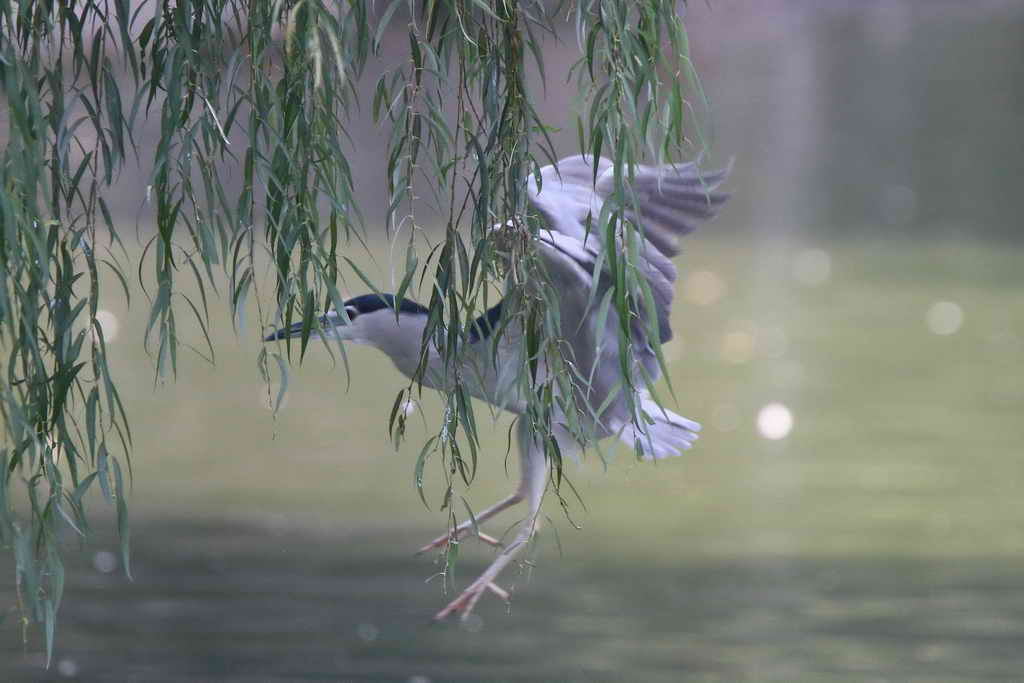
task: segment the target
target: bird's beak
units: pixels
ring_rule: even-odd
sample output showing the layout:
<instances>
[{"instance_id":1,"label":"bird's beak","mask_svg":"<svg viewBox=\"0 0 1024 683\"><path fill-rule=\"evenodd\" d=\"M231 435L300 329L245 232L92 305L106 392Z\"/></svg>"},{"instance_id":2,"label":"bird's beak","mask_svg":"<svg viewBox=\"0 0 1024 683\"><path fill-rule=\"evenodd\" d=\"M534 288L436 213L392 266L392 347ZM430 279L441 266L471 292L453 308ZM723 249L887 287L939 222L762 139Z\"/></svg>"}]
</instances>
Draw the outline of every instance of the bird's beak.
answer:
<instances>
[{"instance_id":1,"label":"bird's beak","mask_svg":"<svg viewBox=\"0 0 1024 683\"><path fill-rule=\"evenodd\" d=\"M280 340L301 336L303 326L303 322L299 321L286 328L281 328L266 336L263 340L265 342ZM330 330L339 325L345 325L343 318L332 313L320 316L319 321L320 328L325 331ZM315 326L310 334L316 334L317 330Z\"/></svg>"},{"instance_id":2,"label":"bird's beak","mask_svg":"<svg viewBox=\"0 0 1024 683\"><path fill-rule=\"evenodd\" d=\"M267 342L286 339L301 334L302 322L300 321L286 328L281 328L276 330L268 336L264 337L263 341Z\"/></svg>"}]
</instances>

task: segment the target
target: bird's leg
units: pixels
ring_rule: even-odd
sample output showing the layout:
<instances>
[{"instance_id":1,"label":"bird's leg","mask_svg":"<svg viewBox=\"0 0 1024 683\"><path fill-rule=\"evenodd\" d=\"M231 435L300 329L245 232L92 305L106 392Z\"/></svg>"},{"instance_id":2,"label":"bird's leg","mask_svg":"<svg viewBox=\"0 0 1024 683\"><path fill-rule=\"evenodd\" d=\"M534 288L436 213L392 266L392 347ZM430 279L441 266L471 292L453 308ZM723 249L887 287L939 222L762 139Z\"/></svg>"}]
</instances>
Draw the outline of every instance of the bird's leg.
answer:
<instances>
[{"instance_id":1,"label":"bird's leg","mask_svg":"<svg viewBox=\"0 0 1024 683\"><path fill-rule=\"evenodd\" d=\"M537 519L546 483L547 467L543 449L521 442L522 479L517 494L526 500L528 505L528 513L521 522L515 539L501 550L498 556L487 569L454 600L435 616L435 620L440 620L455 612L461 612L461 618L465 619L472 612L476 603L484 592L491 590L507 601L509 596L507 592L495 585L494 581L500 573L527 544L536 529Z\"/></svg>"},{"instance_id":2,"label":"bird's leg","mask_svg":"<svg viewBox=\"0 0 1024 683\"><path fill-rule=\"evenodd\" d=\"M514 493L482 511L444 535L440 536L418 550L418 554L458 541L465 536L477 525L504 510L517 504L523 500L524 494L521 487ZM482 541L498 547L501 543L492 537L482 533L477 528L477 534Z\"/></svg>"}]
</instances>

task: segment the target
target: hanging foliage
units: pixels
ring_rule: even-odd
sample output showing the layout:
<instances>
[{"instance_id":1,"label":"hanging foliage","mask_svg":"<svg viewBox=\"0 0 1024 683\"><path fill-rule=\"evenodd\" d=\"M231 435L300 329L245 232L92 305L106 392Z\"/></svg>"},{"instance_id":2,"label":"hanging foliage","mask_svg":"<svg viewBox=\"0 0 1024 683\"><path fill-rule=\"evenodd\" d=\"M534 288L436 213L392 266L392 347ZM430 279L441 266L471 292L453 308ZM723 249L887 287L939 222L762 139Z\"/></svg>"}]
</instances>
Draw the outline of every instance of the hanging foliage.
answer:
<instances>
[{"instance_id":1,"label":"hanging foliage","mask_svg":"<svg viewBox=\"0 0 1024 683\"><path fill-rule=\"evenodd\" d=\"M7 144L2 153L0 207L0 407L4 419L0 459L0 543L13 557L19 613L26 622L40 623L51 653L63 587L62 538L89 534L86 495L96 487L117 512L124 566L129 569L128 494L130 490L131 416L120 399L97 311L105 271L120 285L121 296L150 310L144 338L160 376L174 375L183 341L178 334L180 315L197 319L209 356L214 352L208 333L212 290L225 291L231 317L240 325L248 300L259 298L262 324L302 322L297 355L304 355L324 307L342 308L338 284L349 276L381 291L346 255L366 237L354 195L346 127L364 69L389 40L407 43L406 55L379 78L370 104L375 119L391 128L387 151L387 231L406 248L397 296L414 287L429 292L429 322L423 341L454 355L472 320L502 291L506 317L520 321L528 343L520 371L530 388L528 417L538 434L550 434L556 382L573 382L571 372L547 373L551 386L536 383L538 357L558 368L560 329L551 294L524 285L538 277L530 240L539 223L527 210L526 181L556 156L526 73L534 68L545 78L566 78L545 71L542 43L563 26L573 33L581 54L570 75L586 103L576 122L580 152L614 159L614 189L592 228L630 243L633 226L621 220L634 164L664 162L690 152L685 91L698 93L679 5L662 0L579 0L555 5L537 0L412 0L372 1L112 0L0 0L0 81L8 112ZM477 461L476 422L468 392L457 377L448 391L438 434L427 442L414 468L417 487L429 460L436 457L446 475L445 505L456 481L471 482ZM156 219L138 263L132 262L106 200L127 164L137 160L149 177L147 198ZM614 283L611 301L624 321L632 320L649 293L627 249L603 263ZM423 201L444 216L444 233L428 235L416 218ZM289 360L270 348L258 360L265 377L286 375ZM256 264L269 257L276 277L273 296L260 297ZM418 390L415 382L399 394L391 415L392 434L399 440L404 432L402 401ZM159 136L152 149L139 143L140 126L146 119L159 121ZM241 180L241 192L227 190L220 170L229 165ZM560 476L558 449L550 437L549 461ZM627 324L620 345L623 363L630 363ZM430 195L417 198L413 188L430 188ZM576 407L562 405L570 423Z\"/></svg>"}]
</instances>

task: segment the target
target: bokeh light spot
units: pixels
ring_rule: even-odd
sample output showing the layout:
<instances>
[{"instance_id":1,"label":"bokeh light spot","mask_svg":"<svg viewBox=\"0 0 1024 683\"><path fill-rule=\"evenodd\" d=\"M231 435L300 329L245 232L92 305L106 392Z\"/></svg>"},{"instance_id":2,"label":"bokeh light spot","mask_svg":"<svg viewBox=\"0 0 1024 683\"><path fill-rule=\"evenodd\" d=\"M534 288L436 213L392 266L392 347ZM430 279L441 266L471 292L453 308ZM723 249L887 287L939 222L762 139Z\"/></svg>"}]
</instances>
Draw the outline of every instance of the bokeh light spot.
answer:
<instances>
[{"instance_id":1,"label":"bokeh light spot","mask_svg":"<svg viewBox=\"0 0 1024 683\"><path fill-rule=\"evenodd\" d=\"M109 343L113 341L117 338L119 330L119 322L115 314L107 310L98 309L95 318L102 331L105 342ZM94 342L98 340L94 329L90 329L90 335Z\"/></svg>"},{"instance_id":2,"label":"bokeh light spot","mask_svg":"<svg viewBox=\"0 0 1024 683\"><path fill-rule=\"evenodd\" d=\"M931 332L940 335L951 335L959 331L963 323L964 317L962 309L958 304L948 301L939 301L931 305L926 315L927 324Z\"/></svg>"},{"instance_id":3,"label":"bokeh light spot","mask_svg":"<svg viewBox=\"0 0 1024 683\"><path fill-rule=\"evenodd\" d=\"M57 670L60 675L64 677L76 677L79 672L79 668L76 662L71 659L65 658L58 661L57 666Z\"/></svg>"},{"instance_id":4,"label":"bokeh light spot","mask_svg":"<svg viewBox=\"0 0 1024 683\"><path fill-rule=\"evenodd\" d=\"M99 573L108 574L112 573L118 568L118 560L116 555L108 551L97 551L93 557L93 566Z\"/></svg>"},{"instance_id":5,"label":"bokeh light spot","mask_svg":"<svg viewBox=\"0 0 1024 683\"><path fill-rule=\"evenodd\" d=\"M757 416L757 427L760 434L765 438L772 440L779 440L787 437L793 427L794 422L792 414L788 407L781 403L773 402L762 407Z\"/></svg>"},{"instance_id":6,"label":"bokeh light spot","mask_svg":"<svg viewBox=\"0 0 1024 683\"><path fill-rule=\"evenodd\" d=\"M722 340L720 352L723 360L733 364L741 364L750 361L754 353L755 339L753 332L745 330L734 330L725 334Z\"/></svg>"},{"instance_id":7,"label":"bokeh light spot","mask_svg":"<svg viewBox=\"0 0 1024 683\"><path fill-rule=\"evenodd\" d=\"M725 281L717 273L707 270L700 270L692 273L687 277L684 288L684 294L687 300L697 305L708 306L715 304L725 295L727 288Z\"/></svg>"}]
</instances>

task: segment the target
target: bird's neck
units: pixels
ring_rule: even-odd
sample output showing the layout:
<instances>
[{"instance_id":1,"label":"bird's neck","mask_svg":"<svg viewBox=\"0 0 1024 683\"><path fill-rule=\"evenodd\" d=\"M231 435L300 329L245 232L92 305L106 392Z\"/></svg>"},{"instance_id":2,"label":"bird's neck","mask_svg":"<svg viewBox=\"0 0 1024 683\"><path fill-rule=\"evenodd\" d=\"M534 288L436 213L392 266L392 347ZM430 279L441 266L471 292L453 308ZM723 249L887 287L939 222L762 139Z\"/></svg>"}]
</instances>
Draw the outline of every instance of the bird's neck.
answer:
<instances>
[{"instance_id":1,"label":"bird's neck","mask_svg":"<svg viewBox=\"0 0 1024 683\"><path fill-rule=\"evenodd\" d=\"M366 341L388 355L398 370L408 377L413 378L420 368L422 348L422 339L428 316L400 316L398 322L392 314L384 320L374 322L374 327L369 329ZM451 360L446 361L432 341L428 345L426 363L423 374L417 378L425 386L443 391L451 389L453 380ZM462 375L475 377L480 374L480 359L476 359L474 372ZM464 366L468 359L460 356L456 363ZM474 396L479 394L474 385L470 387L470 391Z\"/></svg>"},{"instance_id":2,"label":"bird's neck","mask_svg":"<svg viewBox=\"0 0 1024 683\"><path fill-rule=\"evenodd\" d=\"M413 376L420 363L422 337L427 321L426 315L400 315L396 318L392 311L385 315L374 316L373 321L364 321L365 342L377 348L387 355L401 372L407 376Z\"/></svg>"},{"instance_id":3,"label":"bird's neck","mask_svg":"<svg viewBox=\"0 0 1024 683\"><path fill-rule=\"evenodd\" d=\"M361 341L371 344L389 356L397 368L408 377L414 377L420 368L423 335L428 319L426 315L399 315L397 321L393 311L386 315L376 315L371 319L361 319L363 337ZM484 340L491 335L498 326L502 308L500 303L472 322L467 338L469 345L464 348L467 355L459 354L455 363L460 367L463 380L471 381L470 392L474 395L485 395L493 383L496 387L499 379L493 370L493 359ZM451 389L452 358L446 360L432 341L428 346L425 371L419 378L424 385L441 390ZM474 379L482 385L471 384Z\"/></svg>"}]
</instances>

